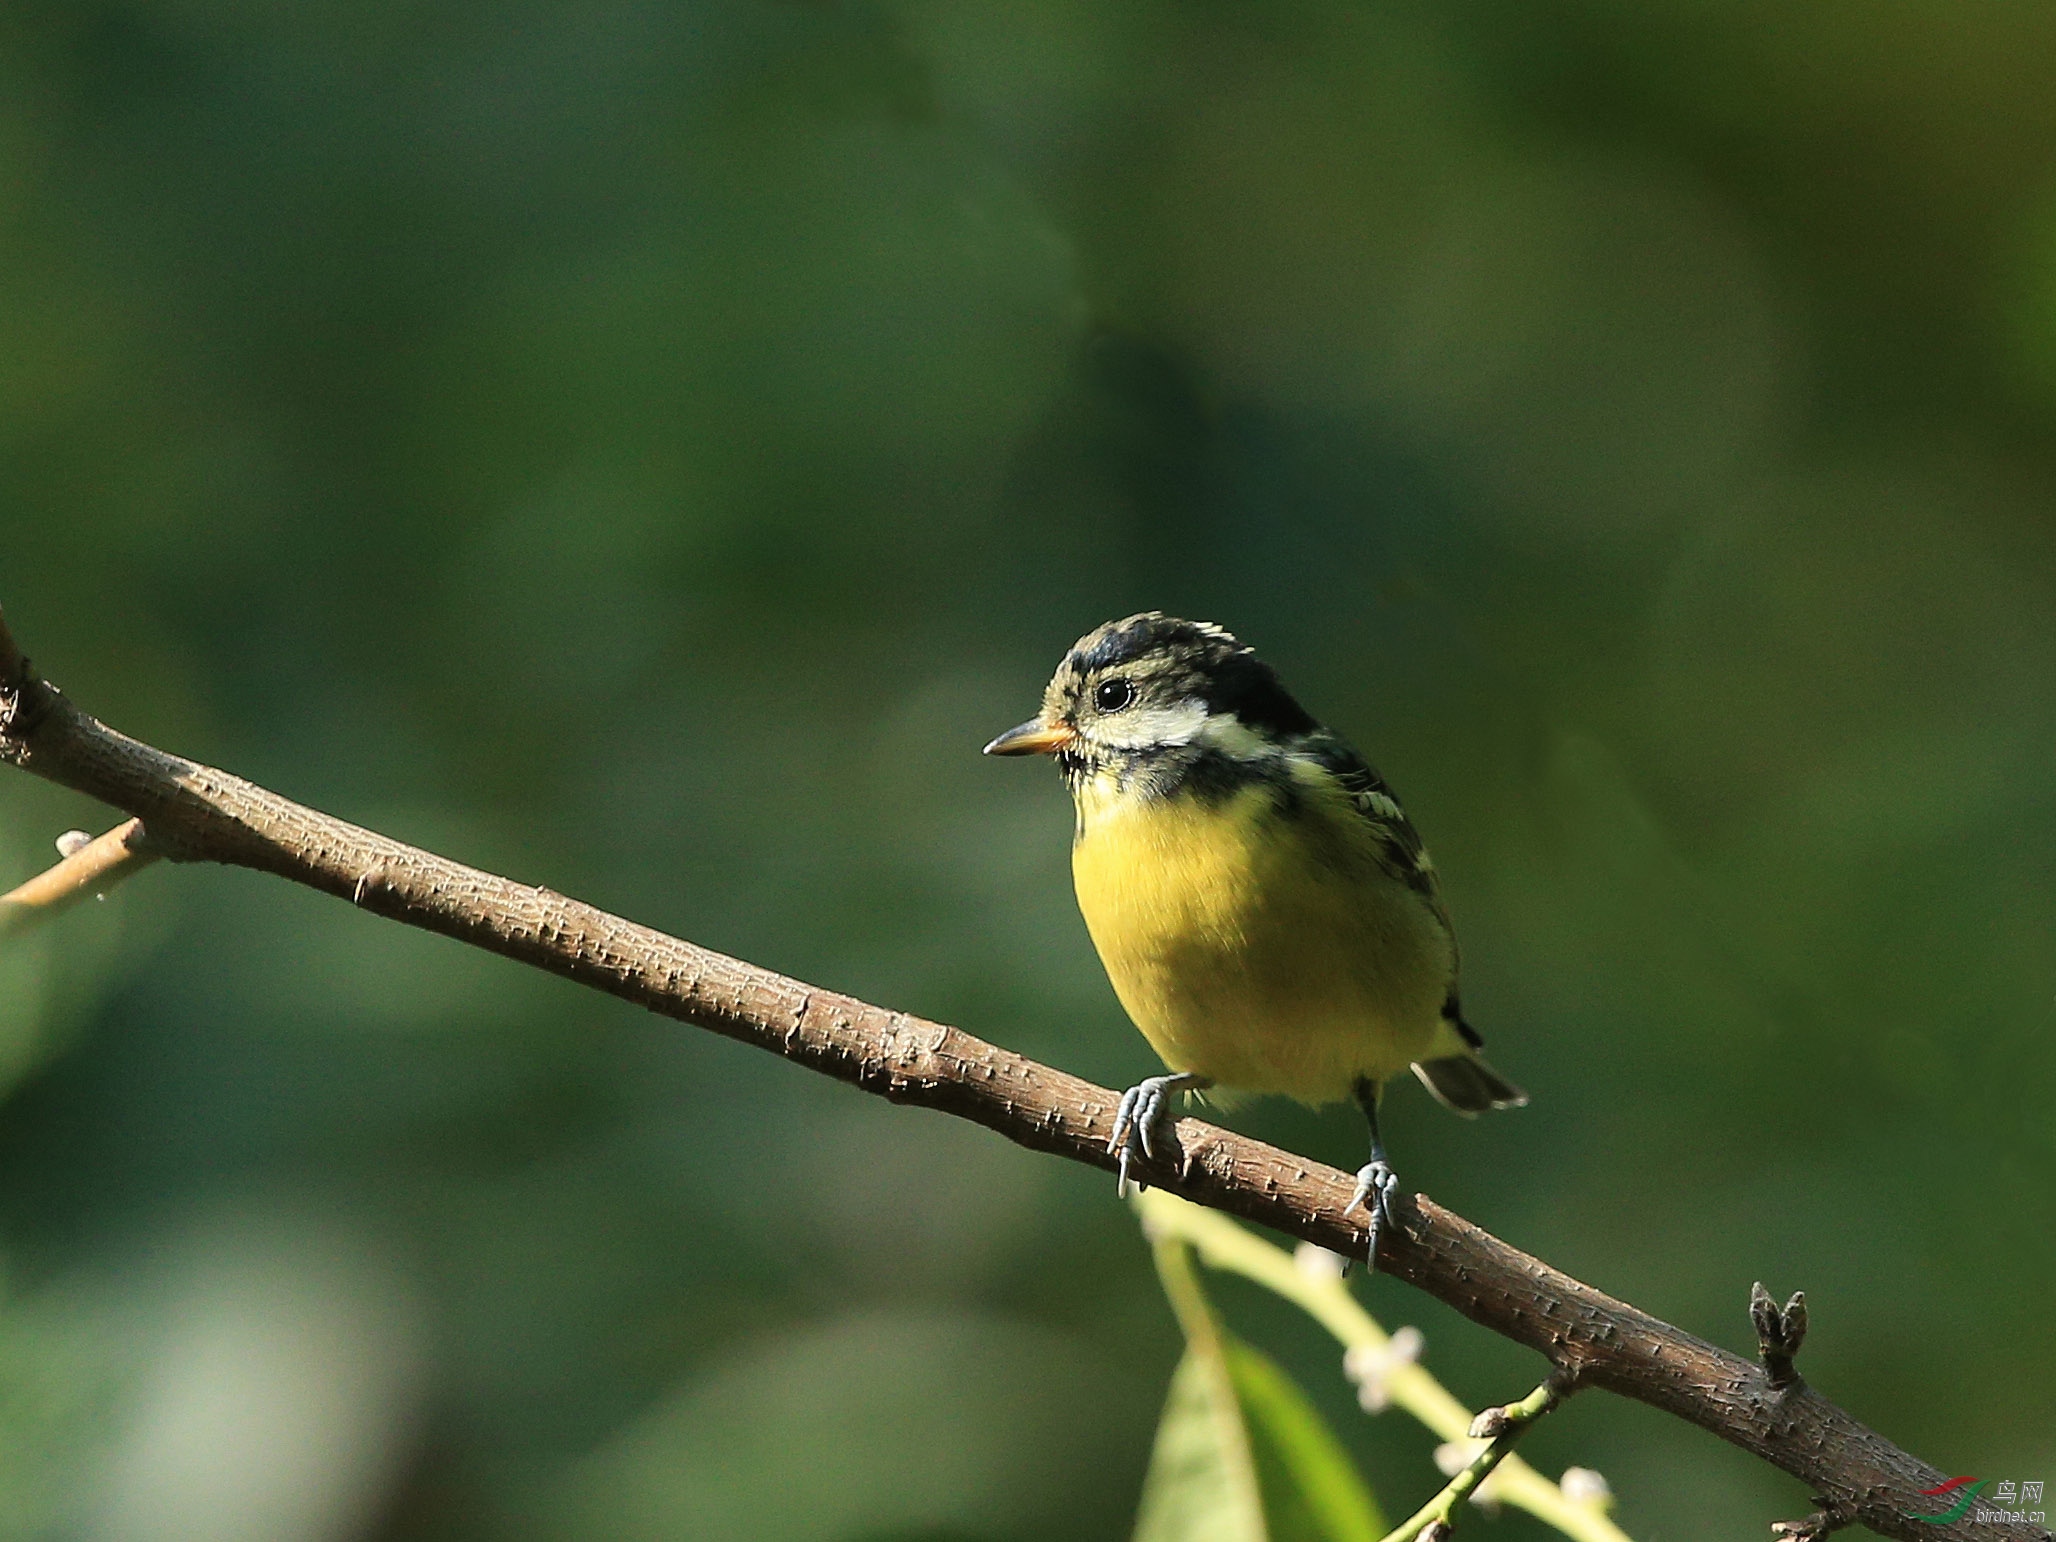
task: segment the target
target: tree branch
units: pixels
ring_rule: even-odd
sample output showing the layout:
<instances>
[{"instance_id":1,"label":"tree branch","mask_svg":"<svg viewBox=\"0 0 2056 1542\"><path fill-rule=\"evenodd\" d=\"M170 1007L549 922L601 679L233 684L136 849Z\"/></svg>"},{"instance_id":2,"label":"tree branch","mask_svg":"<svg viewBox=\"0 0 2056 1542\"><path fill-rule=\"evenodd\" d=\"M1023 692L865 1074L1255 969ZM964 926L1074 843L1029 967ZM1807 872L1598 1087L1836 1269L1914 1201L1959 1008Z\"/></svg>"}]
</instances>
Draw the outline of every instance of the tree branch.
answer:
<instances>
[{"instance_id":1,"label":"tree branch","mask_svg":"<svg viewBox=\"0 0 2056 1542\"><path fill-rule=\"evenodd\" d=\"M1117 1099L1111 1092L948 1027L820 989L692 945L552 892L473 869L317 812L233 776L134 742L83 713L30 670L0 621L0 758L142 818L165 858L233 864L279 875L403 923L440 933L759 1047L897 1102L936 1108L975 1121L1027 1147L1113 1171L1107 1148ZM1538 1351L1581 1386L1608 1389L1689 1421L1772 1463L1808 1485L1828 1513L1852 1518L1889 1537L1925 1542L1933 1530L1918 1519L1943 1475L1868 1429L1800 1382L1779 1390L1756 1365L1616 1300L1491 1236L1422 1195L1399 1197L1381 1243L1378 1267L1431 1293L1481 1325ZM1189 1118L1178 1123L1183 1169L1145 1172L1156 1186L1338 1252L1360 1251L1364 1234L1343 1215L1354 1186L1351 1175ZM2050 1542L2051 1532L1971 1517L1951 1529L1964 1542Z\"/></svg>"}]
</instances>

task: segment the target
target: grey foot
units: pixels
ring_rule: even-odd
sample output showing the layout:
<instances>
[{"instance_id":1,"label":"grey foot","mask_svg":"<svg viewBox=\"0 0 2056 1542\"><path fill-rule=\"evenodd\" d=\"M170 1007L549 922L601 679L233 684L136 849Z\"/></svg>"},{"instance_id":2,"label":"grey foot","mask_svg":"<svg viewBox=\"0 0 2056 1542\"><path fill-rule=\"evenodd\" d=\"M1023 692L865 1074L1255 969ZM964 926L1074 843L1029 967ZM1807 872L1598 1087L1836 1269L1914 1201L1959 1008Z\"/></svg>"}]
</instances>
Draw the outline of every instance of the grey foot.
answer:
<instances>
[{"instance_id":1,"label":"grey foot","mask_svg":"<svg viewBox=\"0 0 2056 1542\"><path fill-rule=\"evenodd\" d=\"M1344 1214L1362 1207L1368 1217L1366 1259L1368 1268L1375 1269L1378 1245L1384 1227L1392 1221L1391 1200L1398 1190L1398 1179L1390 1164L1381 1153L1358 1172L1356 1189Z\"/></svg>"},{"instance_id":2,"label":"grey foot","mask_svg":"<svg viewBox=\"0 0 2056 1542\"><path fill-rule=\"evenodd\" d=\"M1210 1079L1187 1072L1150 1077L1125 1091L1118 1106L1108 1151L1117 1155L1119 1164L1118 1193L1125 1199L1133 1180L1137 1188L1147 1188L1130 1177L1130 1162L1137 1159L1154 1161L1160 1153L1178 1155L1175 1137L1168 1126L1172 1096L1211 1085Z\"/></svg>"}]
</instances>

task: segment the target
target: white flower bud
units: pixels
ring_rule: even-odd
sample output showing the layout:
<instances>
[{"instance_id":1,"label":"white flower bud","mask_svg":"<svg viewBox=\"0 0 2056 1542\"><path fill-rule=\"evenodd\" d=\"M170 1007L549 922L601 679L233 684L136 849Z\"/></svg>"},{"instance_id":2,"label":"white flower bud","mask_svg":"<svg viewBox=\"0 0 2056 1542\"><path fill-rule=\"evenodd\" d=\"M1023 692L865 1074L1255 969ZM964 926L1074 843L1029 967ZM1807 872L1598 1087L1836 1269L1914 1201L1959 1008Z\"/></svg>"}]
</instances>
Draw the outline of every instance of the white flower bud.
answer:
<instances>
[{"instance_id":1,"label":"white flower bud","mask_svg":"<svg viewBox=\"0 0 2056 1542\"><path fill-rule=\"evenodd\" d=\"M1501 1497L1498 1486L1498 1470L1482 1481L1473 1492L1469 1502L1489 1516L1496 1517L1500 1513Z\"/></svg>"},{"instance_id":2,"label":"white flower bud","mask_svg":"<svg viewBox=\"0 0 2056 1542\"><path fill-rule=\"evenodd\" d=\"M1361 1345L1351 1347L1344 1355L1344 1374L1357 1386L1360 1404L1366 1412L1379 1413L1390 1405L1389 1377L1395 1369L1417 1363L1424 1349L1424 1337L1416 1327L1405 1326L1397 1330L1382 1349Z\"/></svg>"},{"instance_id":3,"label":"white flower bud","mask_svg":"<svg viewBox=\"0 0 2056 1542\"><path fill-rule=\"evenodd\" d=\"M1467 1440L1445 1442L1436 1448L1433 1457L1436 1467L1447 1477L1452 1477L1464 1469L1486 1446L1488 1442Z\"/></svg>"},{"instance_id":4,"label":"white flower bud","mask_svg":"<svg viewBox=\"0 0 2056 1542\"><path fill-rule=\"evenodd\" d=\"M1595 1470L1575 1466L1565 1470L1560 1481L1560 1487L1565 1499L1573 1503L1604 1507L1611 1503L1613 1495L1607 1480Z\"/></svg>"},{"instance_id":5,"label":"white flower bud","mask_svg":"<svg viewBox=\"0 0 2056 1542\"><path fill-rule=\"evenodd\" d=\"M1343 1278L1347 1261L1340 1255L1310 1242L1300 1242L1293 1253L1294 1262L1300 1273L1316 1280L1338 1280Z\"/></svg>"}]
</instances>

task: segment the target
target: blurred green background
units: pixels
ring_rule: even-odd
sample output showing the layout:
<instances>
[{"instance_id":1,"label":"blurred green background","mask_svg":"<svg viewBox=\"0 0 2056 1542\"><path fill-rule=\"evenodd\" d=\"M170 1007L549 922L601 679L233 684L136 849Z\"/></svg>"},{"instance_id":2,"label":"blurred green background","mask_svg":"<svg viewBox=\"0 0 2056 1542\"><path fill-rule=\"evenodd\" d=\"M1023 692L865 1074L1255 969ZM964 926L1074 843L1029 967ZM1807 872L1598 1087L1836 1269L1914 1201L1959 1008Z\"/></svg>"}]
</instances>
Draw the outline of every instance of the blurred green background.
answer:
<instances>
[{"instance_id":1,"label":"blurred green background","mask_svg":"<svg viewBox=\"0 0 2056 1542\"><path fill-rule=\"evenodd\" d=\"M1948 1472L2056 1481L2056 947L2056 12L1999 4L1233 3L749 4L32 0L0 9L0 604L44 671L113 724L350 818L817 982L944 1019L1113 1085L1153 1069L1106 987L1068 893L1066 800L1048 768L980 761L1078 633L1151 606L1231 624L1392 778L1436 851L1466 951L1466 1005L1534 1106L1468 1125L1398 1088L1387 1127L1405 1179L1560 1266L1736 1349L1751 1280L1810 1293L1814 1383ZM0 1538L1092 1540L1125 1536L1178 1336L1111 1181L255 875L160 868L0 956ZM1604 1471L1637 1542L1750 1534L1811 1508L1799 1486L1692 1429L1595 1394L1538 1429L1525 1454ZM1229 1319L1302 1378L1400 1515L1440 1482L1417 1427L1356 1412L1332 1346L1282 1307L1221 1284ZM1540 1363L1391 1281L1370 1281L1373 1310L1428 1333L1428 1364L1472 1404L1525 1392ZM0 775L0 879L40 869L59 830L113 823L84 799ZM1362 1159L1354 1117L1257 1104L1232 1122L1340 1165Z\"/></svg>"}]
</instances>

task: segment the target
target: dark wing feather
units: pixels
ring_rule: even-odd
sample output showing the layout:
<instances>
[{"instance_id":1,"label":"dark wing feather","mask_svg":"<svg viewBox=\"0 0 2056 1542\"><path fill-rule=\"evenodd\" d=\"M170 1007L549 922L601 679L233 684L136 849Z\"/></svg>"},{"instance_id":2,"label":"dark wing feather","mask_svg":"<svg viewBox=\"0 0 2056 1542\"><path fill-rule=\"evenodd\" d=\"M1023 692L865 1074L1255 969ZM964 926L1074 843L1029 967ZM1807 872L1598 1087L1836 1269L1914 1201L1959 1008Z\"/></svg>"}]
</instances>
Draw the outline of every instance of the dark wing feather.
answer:
<instances>
[{"instance_id":1,"label":"dark wing feather","mask_svg":"<svg viewBox=\"0 0 2056 1542\"><path fill-rule=\"evenodd\" d=\"M1423 897L1446 922L1435 873L1419 834L1382 777L1340 737L1325 729L1302 737L1292 748L1324 768L1348 793L1357 812L1372 829L1394 875Z\"/></svg>"},{"instance_id":2,"label":"dark wing feather","mask_svg":"<svg viewBox=\"0 0 2056 1542\"><path fill-rule=\"evenodd\" d=\"M1439 890L1439 883L1421 838L1387 783L1352 747L1331 731L1322 729L1303 737L1293 749L1318 763L1348 792L1356 809L1374 831L1392 872L1425 900L1450 934L1452 950L1455 946L1453 929ZM1454 984L1442 1012L1472 1049L1482 1047L1482 1038L1463 1016Z\"/></svg>"}]
</instances>

